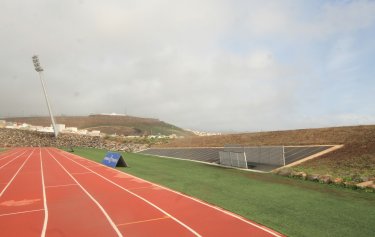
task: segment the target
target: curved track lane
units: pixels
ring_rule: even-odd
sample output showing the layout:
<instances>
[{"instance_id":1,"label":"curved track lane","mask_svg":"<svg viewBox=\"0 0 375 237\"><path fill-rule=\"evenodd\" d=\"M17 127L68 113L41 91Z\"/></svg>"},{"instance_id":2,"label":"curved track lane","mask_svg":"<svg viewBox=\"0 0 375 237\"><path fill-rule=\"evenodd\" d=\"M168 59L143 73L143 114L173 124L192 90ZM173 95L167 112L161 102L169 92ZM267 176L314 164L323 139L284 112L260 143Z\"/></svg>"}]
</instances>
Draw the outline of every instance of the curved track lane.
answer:
<instances>
[{"instance_id":1,"label":"curved track lane","mask_svg":"<svg viewBox=\"0 0 375 237\"><path fill-rule=\"evenodd\" d=\"M6 164L0 171L0 191L4 191L0 198L0 236L132 236L136 237L157 236L213 236L217 237L232 236L240 237L245 236L282 236L281 234L229 212L196 199L155 184L127 174L75 155L54 148L18 149L6 152L11 155L1 160L6 155L0 156L0 166Z\"/></svg>"}]
</instances>

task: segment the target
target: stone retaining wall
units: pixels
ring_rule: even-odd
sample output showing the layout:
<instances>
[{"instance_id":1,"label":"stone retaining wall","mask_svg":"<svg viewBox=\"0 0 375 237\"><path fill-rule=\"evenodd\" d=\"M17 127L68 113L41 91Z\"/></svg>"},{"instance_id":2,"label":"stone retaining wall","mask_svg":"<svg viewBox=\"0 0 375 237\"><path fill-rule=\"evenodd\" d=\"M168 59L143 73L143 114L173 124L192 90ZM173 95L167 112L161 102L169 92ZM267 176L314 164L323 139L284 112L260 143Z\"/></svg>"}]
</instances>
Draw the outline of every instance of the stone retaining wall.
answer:
<instances>
[{"instance_id":1,"label":"stone retaining wall","mask_svg":"<svg viewBox=\"0 0 375 237\"><path fill-rule=\"evenodd\" d=\"M362 179L356 180L345 180L341 178L337 177L334 177L330 175L312 174L308 174L304 172L298 172L291 169L287 167L288 168L279 169L274 171L274 173L279 175L293 178L297 178L305 180L313 181L325 184L333 184L339 186L355 189L363 189L367 190L371 192L375 192L375 177L363 177Z\"/></svg>"}]
</instances>

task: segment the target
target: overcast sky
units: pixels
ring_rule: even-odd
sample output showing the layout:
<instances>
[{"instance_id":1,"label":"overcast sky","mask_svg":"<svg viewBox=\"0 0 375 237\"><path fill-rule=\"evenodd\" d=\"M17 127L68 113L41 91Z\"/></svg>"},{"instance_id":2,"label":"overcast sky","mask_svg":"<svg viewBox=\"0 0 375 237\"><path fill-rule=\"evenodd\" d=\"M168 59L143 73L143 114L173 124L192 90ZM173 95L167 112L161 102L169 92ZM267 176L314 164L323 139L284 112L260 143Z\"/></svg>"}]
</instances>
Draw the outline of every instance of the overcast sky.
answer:
<instances>
[{"instance_id":1,"label":"overcast sky","mask_svg":"<svg viewBox=\"0 0 375 237\"><path fill-rule=\"evenodd\" d=\"M181 127L206 131L257 131L346 125L375 124L375 1L359 1L277 0L273 1L231 0L63 0L0 0L0 117L39 115L48 115L38 75L33 68L31 56L38 53L43 68L48 91L55 115L87 115L91 113L124 113L135 116L157 118Z\"/></svg>"}]
</instances>

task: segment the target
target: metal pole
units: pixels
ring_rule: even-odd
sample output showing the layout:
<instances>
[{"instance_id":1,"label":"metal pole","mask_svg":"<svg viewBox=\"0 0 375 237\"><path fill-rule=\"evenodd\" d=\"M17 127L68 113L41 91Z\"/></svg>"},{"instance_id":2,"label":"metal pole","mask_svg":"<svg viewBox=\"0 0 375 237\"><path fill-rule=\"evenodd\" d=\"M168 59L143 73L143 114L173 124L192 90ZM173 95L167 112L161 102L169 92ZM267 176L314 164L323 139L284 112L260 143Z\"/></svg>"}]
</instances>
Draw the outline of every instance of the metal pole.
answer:
<instances>
[{"instance_id":1,"label":"metal pole","mask_svg":"<svg viewBox=\"0 0 375 237\"><path fill-rule=\"evenodd\" d=\"M248 169L247 158L245 150L245 147L244 149L244 158L246 166L246 169Z\"/></svg>"},{"instance_id":2,"label":"metal pole","mask_svg":"<svg viewBox=\"0 0 375 237\"><path fill-rule=\"evenodd\" d=\"M282 148L283 146L283 165L285 166L286 165L285 158L285 147L283 144Z\"/></svg>"},{"instance_id":3,"label":"metal pole","mask_svg":"<svg viewBox=\"0 0 375 237\"><path fill-rule=\"evenodd\" d=\"M43 73L41 70L39 73L39 77L41 82L44 94L48 109L52 123L52 124L54 131L55 137L59 136L58 135L58 131L57 130L55 121L53 115L52 111L48 98L43 77Z\"/></svg>"},{"instance_id":4,"label":"metal pole","mask_svg":"<svg viewBox=\"0 0 375 237\"><path fill-rule=\"evenodd\" d=\"M53 128L55 137L59 136L58 135L58 132L56 128L56 124L53 116L50 104L48 98L46 90L42 72L44 71L40 64L39 59L37 55L34 55L32 58L35 69L39 74L39 76L42 86L45 98L49 112L50 115Z\"/></svg>"}]
</instances>

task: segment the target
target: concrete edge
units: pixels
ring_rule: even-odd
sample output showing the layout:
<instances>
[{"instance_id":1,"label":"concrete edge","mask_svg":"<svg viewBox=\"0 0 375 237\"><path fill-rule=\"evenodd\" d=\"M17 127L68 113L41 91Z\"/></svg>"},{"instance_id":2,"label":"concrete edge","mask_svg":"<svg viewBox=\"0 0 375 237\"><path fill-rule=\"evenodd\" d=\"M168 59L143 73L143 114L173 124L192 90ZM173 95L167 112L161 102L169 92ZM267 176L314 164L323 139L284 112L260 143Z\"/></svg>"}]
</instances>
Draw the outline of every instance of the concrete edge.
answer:
<instances>
[{"instance_id":1,"label":"concrete edge","mask_svg":"<svg viewBox=\"0 0 375 237\"><path fill-rule=\"evenodd\" d=\"M289 164L279 168L275 169L270 172L272 172L288 167L292 167L300 164L309 160L311 160L323 155L339 149L343 147L345 145L329 145L332 146L332 147L323 151L319 152L307 157Z\"/></svg>"},{"instance_id":2,"label":"concrete edge","mask_svg":"<svg viewBox=\"0 0 375 237\"><path fill-rule=\"evenodd\" d=\"M268 145L250 146L243 146L240 148L246 148L263 147L320 147L331 146L335 146L335 144L329 145L326 144L322 145L317 144L313 145ZM215 149L222 149L226 147L150 147L146 149L143 150L152 149L210 149L208 148Z\"/></svg>"}]
</instances>

